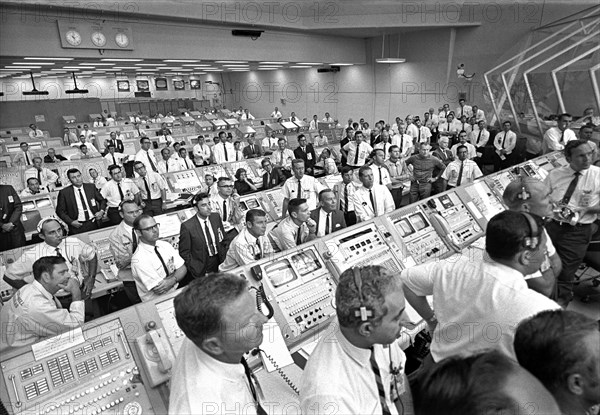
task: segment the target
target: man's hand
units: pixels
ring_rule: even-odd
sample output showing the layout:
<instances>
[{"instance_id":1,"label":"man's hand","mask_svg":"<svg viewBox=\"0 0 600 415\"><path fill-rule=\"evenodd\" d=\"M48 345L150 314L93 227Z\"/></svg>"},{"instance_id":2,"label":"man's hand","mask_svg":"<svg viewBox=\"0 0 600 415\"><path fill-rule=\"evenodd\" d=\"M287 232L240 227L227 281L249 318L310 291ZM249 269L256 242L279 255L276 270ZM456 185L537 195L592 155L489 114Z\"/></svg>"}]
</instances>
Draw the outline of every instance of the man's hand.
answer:
<instances>
[{"instance_id":1,"label":"man's hand","mask_svg":"<svg viewBox=\"0 0 600 415\"><path fill-rule=\"evenodd\" d=\"M306 222L307 225L309 230L309 233L316 233L317 229L317 225L315 221L311 218L309 218Z\"/></svg>"},{"instance_id":2,"label":"man's hand","mask_svg":"<svg viewBox=\"0 0 600 415\"><path fill-rule=\"evenodd\" d=\"M97 221L101 220L104 215L104 211L102 210L101 210L95 213L97 214L94 215Z\"/></svg>"},{"instance_id":3,"label":"man's hand","mask_svg":"<svg viewBox=\"0 0 600 415\"><path fill-rule=\"evenodd\" d=\"M9 223L6 223L1 226L2 230L2 231L6 232L10 232L15 226L12 222L7 222Z\"/></svg>"},{"instance_id":4,"label":"man's hand","mask_svg":"<svg viewBox=\"0 0 600 415\"><path fill-rule=\"evenodd\" d=\"M82 294L84 298L87 298L91 296L94 286L95 282L95 278L91 277L87 279L86 279L83 284L83 290Z\"/></svg>"},{"instance_id":5,"label":"man's hand","mask_svg":"<svg viewBox=\"0 0 600 415\"><path fill-rule=\"evenodd\" d=\"M159 295L165 294L166 293L172 288L173 288L176 283L177 282L175 278L171 277L167 277L157 286L152 289L153 292Z\"/></svg>"},{"instance_id":6,"label":"man's hand","mask_svg":"<svg viewBox=\"0 0 600 415\"><path fill-rule=\"evenodd\" d=\"M75 228L79 228L83 225L78 221L76 220L72 222L71 225L72 226Z\"/></svg>"},{"instance_id":7,"label":"man's hand","mask_svg":"<svg viewBox=\"0 0 600 415\"><path fill-rule=\"evenodd\" d=\"M74 278L69 278L69 279L66 284L59 284L60 289L61 288L65 291L71 294L72 296L73 301L80 301L82 298L82 296L78 280Z\"/></svg>"},{"instance_id":8,"label":"man's hand","mask_svg":"<svg viewBox=\"0 0 600 415\"><path fill-rule=\"evenodd\" d=\"M429 181L427 182L432 183L436 182L437 178L432 177L427 180Z\"/></svg>"}]
</instances>

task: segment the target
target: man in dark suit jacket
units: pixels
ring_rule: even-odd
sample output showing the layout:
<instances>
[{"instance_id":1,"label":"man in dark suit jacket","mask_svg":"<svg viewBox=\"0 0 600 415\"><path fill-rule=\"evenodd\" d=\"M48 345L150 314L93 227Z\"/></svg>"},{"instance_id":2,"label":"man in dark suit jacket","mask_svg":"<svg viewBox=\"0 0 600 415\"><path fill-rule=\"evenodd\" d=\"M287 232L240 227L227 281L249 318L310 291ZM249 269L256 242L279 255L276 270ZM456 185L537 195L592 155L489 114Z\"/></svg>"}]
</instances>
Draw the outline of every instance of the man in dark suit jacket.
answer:
<instances>
[{"instance_id":1,"label":"man in dark suit jacket","mask_svg":"<svg viewBox=\"0 0 600 415\"><path fill-rule=\"evenodd\" d=\"M108 140L109 144L111 144L115 146L116 152L121 153L125 152L124 151L124 145L122 140L118 138L117 137L116 132L112 131L114 132L110 132L110 139Z\"/></svg>"},{"instance_id":2,"label":"man in dark suit jacket","mask_svg":"<svg viewBox=\"0 0 600 415\"><path fill-rule=\"evenodd\" d=\"M83 183L83 179L81 173L78 169L74 168L67 171L67 176L72 185L60 190L57 201L56 213L68 226L71 234L78 234L97 229L99 228L106 210L107 202L93 183Z\"/></svg>"},{"instance_id":3,"label":"man in dark suit jacket","mask_svg":"<svg viewBox=\"0 0 600 415\"><path fill-rule=\"evenodd\" d=\"M264 158L261 163L262 167L265 171L263 175L263 185L262 190L270 189L280 185L284 183L286 179L281 170L277 168L273 168L272 164L269 158Z\"/></svg>"},{"instance_id":4,"label":"man in dark suit jacket","mask_svg":"<svg viewBox=\"0 0 600 415\"><path fill-rule=\"evenodd\" d=\"M12 185L0 185L0 251L10 250L25 245L26 240L25 235L24 228L21 222L22 204L18 195Z\"/></svg>"},{"instance_id":5,"label":"man in dark suit jacket","mask_svg":"<svg viewBox=\"0 0 600 415\"><path fill-rule=\"evenodd\" d=\"M319 194L319 199L321 207L316 209L311 212L310 216L317 224L317 237L321 237L342 229L347 227L343 212L337 208L336 210L337 201L335 193L330 189L324 189Z\"/></svg>"},{"instance_id":6,"label":"man in dark suit jacket","mask_svg":"<svg viewBox=\"0 0 600 415\"><path fill-rule=\"evenodd\" d=\"M192 205L196 210L196 214L181 225L180 231L179 248L180 256L184 259L188 272L186 276L180 283L179 287L185 286L194 279L200 278L211 272L218 272L218 266L225 260L226 252L225 232L221 218L219 214L211 211L211 205L208 193L197 193L192 200Z\"/></svg>"},{"instance_id":7,"label":"man in dark suit jacket","mask_svg":"<svg viewBox=\"0 0 600 415\"><path fill-rule=\"evenodd\" d=\"M253 136L249 136L247 140L248 144L243 150L242 153L244 157L248 159L251 158L261 157L264 153L264 152L260 143L255 143L255 139Z\"/></svg>"},{"instance_id":8,"label":"man in dark suit jacket","mask_svg":"<svg viewBox=\"0 0 600 415\"><path fill-rule=\"evenodd\" d=\"M313 175L314 173L313 169L316 162L316 154L312 145L313 144L307 144L307 139L302 133L298 137L299 146L294 150L294 154L296 158L304 160L306 174Z\"/></svg>"}]
</instances>

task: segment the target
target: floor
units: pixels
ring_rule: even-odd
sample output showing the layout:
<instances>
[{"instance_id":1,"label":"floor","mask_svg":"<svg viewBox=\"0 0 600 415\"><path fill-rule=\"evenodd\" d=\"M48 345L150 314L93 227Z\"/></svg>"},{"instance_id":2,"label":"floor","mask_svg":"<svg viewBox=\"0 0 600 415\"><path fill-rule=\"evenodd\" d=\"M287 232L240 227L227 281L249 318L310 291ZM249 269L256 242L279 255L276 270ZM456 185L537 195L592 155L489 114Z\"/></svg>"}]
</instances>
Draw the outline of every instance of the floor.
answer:
<instances>
[{"instance_id":1,"label":"floor","mask_svg":"<svg viewBox=\"0 0 600 415\"><path fill-rule=\"evenodd\" d=\"M582 282L575 287L575 299L568 305L568 310L576 311L586 315L596 320L600 320L600 271L594 269L583 265L578 272L579 280ZM598 281L598 285L594 287L593 283L594 279Z\"/></svg>"}]
</instances>

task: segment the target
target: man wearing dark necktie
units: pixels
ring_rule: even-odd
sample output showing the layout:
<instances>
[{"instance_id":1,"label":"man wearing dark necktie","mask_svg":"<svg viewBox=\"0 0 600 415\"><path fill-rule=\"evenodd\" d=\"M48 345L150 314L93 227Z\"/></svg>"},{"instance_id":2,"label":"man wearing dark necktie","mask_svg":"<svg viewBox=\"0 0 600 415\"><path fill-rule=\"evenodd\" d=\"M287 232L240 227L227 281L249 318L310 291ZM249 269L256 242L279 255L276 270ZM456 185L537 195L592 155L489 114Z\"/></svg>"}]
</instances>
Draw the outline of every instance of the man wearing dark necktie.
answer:
<instances>
[{"instance_id":1,"label":"man wearing dark necktie","mask_svg":"<svg viewBox=\"0 0 600 415\"><path fill-rule=\"evenodd\" d=\"M134 219L133 226L139 239L139 245L132 257L131 268L140 298L143 302L151 300L176 289L179 282L185 277L187 270L184 261L169 242L159 240L160 232L159 227L154 218L148 215L143 214Z\"/></svg>"},{"instance_id":2,"label":"man wearing dark necktie","mask_svg":"<svg viewBox=\"0 0 600 415\"><path fill-rule=\"evenodd\" d=\"M550 171L545 181L550 187L550 199L556 201L562 209L560 213L555 213L554 220L547 224L547 230L562 262L562 270L558 277L558 302L565 308L573 298L573 294L575 274L583 260L589 245L595 227L594 222L598 219L600 212L600 167L592 165L593 151L589 143L584 140L572 140L567 143L564 150L565 156L569 164Z\"/></svg>"},{"instance_id":3,"label":"man wearing dark necktie","mask_svg":"<svg viewBox=\"0 0 600 415\"><path fill-rule=\"evenodd\" d=\"M300 409L309 414L310 408L321 407L326 403L334 406L339 413L384 414L413 413L411 392L405 370L406 358L398 341L403 324L409 320L405 313L405 300L401 284L396 276L382 266L351 267L342 273L336 291L336 310L339 326L333 335L334 339L321 339L309 359L304 369L300 383Z\"/></svg>"},{"instance_id":4,"label":"man wearing dark necktie","mask_svg":"<svg viewBox=\"0 0 600 415\"><path fill-rule=\"evenodd\" d=\"M494 141L495 152L496 154L494 161L495 171L505 169L511 166L513 161L513 151L516 145L517 137L515 133L511 131L511 121L505 121L502 125L503 129L495 136Z\"/></svg>"},{"instance_id":5,"label":"man wearing dark necktie","mask_svg":"<svg viewBox=\"0 0 600 415\"><path fill-rule=\"evenodd\" d=\"M123 164L123 160L122 162L123 155L121 154L117 154L115 145L111 144L110 143L107 147L108 152L104 157L105 160L107 160L109 165L118 165L122 166Z\"/></svg>"},{"instance_id":6,"label":"man wearing dark necktie","mask_svg":"<svg viewBox=\"0 0 600 415\"><path fill-rule=\"evenodd\" d=\"M319 197L320 207L311 212L311 218L317 223L317 230L316 235L319 237L327 235L333 232L338 231L346 227L346 224L343 212L337 208L336 204L337 202L336 196L333 190L329 189L325 189L320 192Z\"/></svg>"},{"instance_id":7,"label":"man wearing dark necktie","mask_svg":"<svg viewBox=\"0 0 600 415\"><path fill-rule=\"evenodd\" d=\"M155 156L153 150L151 150L151 141L146 137L140 138L141 149L136 153L135 157L135 161L141 161L145 164L148 171L158 172L157 161Z\"/></svg>"},{"instance_id":8,"label":"man wearing dark necktie","mask_svg":"<svg viewBox=\"0 0 600 415\"><path fill-rule=\"evenodd\" d=\"M266 414L261 403L261 395L256 391L261 388L244 359L244 354L257 347L262 343L263 337L262 331L267 319L257 308L255 295L249 291L247 280L240 276L226 273L219 273L193 282L174 299L177 323L185 335L183 342L172 371L169 411L175 414L195 414L206 413L208 408L244 408L242 412L262 415Z\"/></svg>"},{"instance_id":9,"label":"man wearing dark necktie","mask_svg":"<svg viewBox=\"0 0 600 415\"><path fill-rule=\"evenodd\" d=\"M153 172L148 172L144 164L140 161L136 161L134 164L134 171L140 176L134 179L137 186L140 190L140 196L142 203L143 213L155 216L159 215L163 213L163 205L166 200L166 196L167 186L166 182L160 174Z\"/></svg>"},{"instance_id":10,"label":"man wearing dark necktie","mask_svg":"<svg viewBox=\"0 0 600 415\"><path fill-rule=\"evenodd\" d=\"M243 155L246 159L260 157L264 154L262 147L260 143L256 143L255 137L251 134L247 139L248 144L243 150Z\"/></svg>"}]
</instances>

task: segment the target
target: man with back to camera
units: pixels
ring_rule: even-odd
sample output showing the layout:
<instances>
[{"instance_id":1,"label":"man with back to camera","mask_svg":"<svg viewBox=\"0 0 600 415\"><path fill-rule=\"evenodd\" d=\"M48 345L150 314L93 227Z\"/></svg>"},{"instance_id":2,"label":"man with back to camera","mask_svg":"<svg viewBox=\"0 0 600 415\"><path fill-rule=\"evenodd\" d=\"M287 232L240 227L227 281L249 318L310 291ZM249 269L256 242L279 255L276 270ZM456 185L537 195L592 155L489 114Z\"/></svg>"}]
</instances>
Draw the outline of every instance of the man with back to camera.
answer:
<instances>
[{"instance_id":1,"label":"man with back to camera","mask_svg":"<svg viewBox=\"0 0 600 415\"><path fill-rule=\"evenodd\" d=\"M438 158L430 156L430 145L422 143L419 148L419 154L408 157L405 161L407 166L413 166L413 177L411 182L410 195L410 204L419 200L424 199L430 196L432 187L432 183L436 182L441 176L446 167ZM433 177L433 172L436 166L439 172L437 177Z\"/></svg>"},{"instance_id":2,"label":"man with back to camera","mask_svg":"<svg viewBox=\"0 0 600 415\"><path fill-rule=\"evenodd\" d=\"M536 376L554 397L560 407L561 413L567 415L596 413L600 402L600 335L598 331L598 321L577 312L566 310L555 310L542 312L522 322L517 328L514 341L514 347L519 364Z\"/></svg>"},{"instance_id":3,"label":"man with back to camera","mask_svg":"<svg viewBox=\"0 0 600 415\"><path fill-rule=\"evenodd\" d=\"M139 297L143 302L154 299L161 295L174 291L177 287L179 282L185 278L187 270L184 261L169 242L159 240L160 231L159 226L153 217L143 214L134 219L133 226L139 239L139 244L131 259L131 271L136 284Z\"/></svg>"},{"instance_id":4,"label":"man with back to camera","mask_svg":"<svg viewBox=\"0 0 600 415\"><path fill-rule=\"evenodd\" d=\"M187 285L191 280L199 278L210 272L217 272L219 264L224 261L227 251L226 244L224 243L225 233L220 214L212 211L209 193L198 193L192 199L191 203L196 212L194 216L183 223L180 229L179 252L186 264L188 274L185 279L181 282L181 286Z\"/></svg>"},{"instance_id":5,"label":"man with back to camera","mask_svg":"<svg viewBox=\"0 0 600 415\"><path fill-rule=\"evenodd\" d=\"M552 217L553 213L553 207L550 197L550 189L546 184L532 177L519 177L519 179L510 183L506 188L503 194L503 201L509 210L517 212L526 212L531 213L546 219ZM553 299L556 299L556 278L560 274L562 267L562 263L548 234L546 229L543 230L546 235L546 257L539 270L531 274L524 276L529 288Z\"/></svg>"},{"instance_id":6,"label":"man with back to camera","mask_svg":"<svg viewBox=\"0 0 600 415\"><path fill-rule=\"evenodd\" d=\"M332 336L323 336L309 358L302 375L300 387L300 405L304 413L323 413L332 408L339 413L384 414L412 413L412 399L407 377L404 373L406 358L397 340L407 319L405 312L405 301L400 280L382 266L365 266L352 268L343 272L336 290L336 309L337 319Z\"/></svg>"},{"instance_id":7,"label":"man with back to camera","mask_svg":"<svg viewBox=\"0 0 600 415\"><path fill-rule=\"evenodd\" d=\"M319 194L320 207L311 212L310 217L316 222L316 236L321 237L340 230L346 228L346 224L343 212L337 208L337 199L333 189L324 189Z\"/></svg>"},{"instance_id":8,"label":"man with back to camera","mask_svg":"<svg viewBox=\"0 0 600 415\"><path fill-rule=\"evenodd\" d=\"M478 261L446 261L425 263L402 271L400 278L404 283L406 299L427 323L432 334L431 358L436 362L457 354L473 354L489 348L498 350L514 359L513 338L516 325L524 319L544 310L560 308L558 304L538 293L528 289L524 277L538 270L545 258L546 239L541 218L531 213L504 211L491 218L486 228L486 247L487 257ZM426 300L431 294L436 308L435 313Z\"/></svg>"},{"instance_id":9,"label":"man with back to camera","mask_svg":"<svg viewBox=\"0 0 600 415\"><path fill-rule=\"evenodd\" d=\"M273 248L266 234L267 224L267 219L266 214L263 210L257 209L251 209L246 212L245 227L232 241L227 252L225 260L219 267L219 272L228 271L238 267L252 263L268 256L273 253Z\"/></svg>"},{"instance_id":10,"label":"man with back to camera","mask_svg":"<svg viewBox=\"0 0 600 415\"><path fill-rule=\"evenodd\" d=\"M132 200L124 200L119 207L119 212L123 220L120 224L115 227L109 236L109 246L115 262L118 272L117 278L123 283L125 293L132 304L141 303L131 269L131 262L133 254L139 244L139 239L133 227L133 223L137 217L142 214L142 210L140 206Z\"/></svg>"},{"instance_id":11,"label":"man with back to camera","mask_svg":"<svg viewBox=\"0 0 600 415\"><path fill-rule=\"evenodd\" d=\"M359 222L363 222L373 218L395 210L395 204L392 195L386 186L374 183L372 167L368 166L362 166L359 170L359 179L363 185L355 191L353 201L356 211L356 215Z\"/></svg>"},{"instance_id":12,"label":"man with back to camera","mask_svg":"<svg viewBox=\"0 0 600 415\"><path fill-rule=\"evenodd\" d=\"M307 203L306 199L298 198L294 198L289 201L287 209L288 215L274 228L270 231L269 236L279 251L284 251L295 247L312 240L316 239L316 222L310 218L310 209Z\"/></svg>"},{"instance_id":13,"label":"man with back to camera","mask_svg":"<svg viewBox=\"0 0 600 415\"><path fill-rule=\"evenodd\" d=\"M542 155L554 151L563 150L565 146L569 141L576 140L577 138L574 131L568 128L572 121L572 117L571 114L565 113L559 115L556 127L551 127L544 133L542 145Z\"/></svg>"},{"instance_id":14,"label":"man with back to camera","mask_svg":"<svg viewBox=\"0 0 600 415\"><path fill-rule=\"evenodd\" d=\"M173 367L169 401L169 414L199 414L204 413L223 414L227 413L246 414L267 414L261 406L257 392L258 387L243 354L259 346L263 340L263 326L268 320L257 308L255 295L250 293L247 280L240 276L227 273L219 273L207 278L195 280L174 299L174 306L177 323L186 336Z\"/></svg>"},{"instance_id":15,"label":"man with back to camera","mask_svg":"<svg viewBox=\"0 0 600 415\"><path fill-rule=\"evenodd\" d=\"M76 234L91 231L99 228L106 209L107 202L94 184L88 183L83 183L82 173L78 169L74 168L67 171L67 176L72 184L60 190L57 199L56 213L59 218L68 225L71 234Z\"/></svg>"},{"instance_id":16,"label":"man with back to camera","mask_svg":"<svg viewBox=\"0 0 600 415\"><path fill-rule=\"evenodd\" d=\"M167 185L166 182L160 174L155 172L148 172L144 164L140 161L136 161L134 164L134 170L138 175L139 177L133 179L135 183L140 190L140 198L142 201L141 205L143 209L143 213L155 216L159 215L163 213L163 206L166 200Z\"/></svg>"},{"instance_id":17,"label":"man with back to camera","mask_svg":"<svg viewBox=\"0 0 600 415\"><path fill-rule=\"evenodd\" d=\"M325 188L318 180L311 176L305 175L305 164L303 160L299 159L294 159L292 163L293 176L286 180L283 186L282 190L284 197L282 205L282 218L285 218L287 211L287 207L290 200L296 198L306 198L309 209L312 210L317 207L318 197L319 192Z\"/></svg>"},{"instance_id":18,"label":"man with back to camera","mask_svg":"<svg viewBox=\"0 0 600 415\"><path fill-rule=\"evenodd\" d=\"M466 146L459 145L456 152L457 152L458 159L448 164L441 177L443 180L442 192L443 191L464 185L472 182L483 175L476 163L472 160L468 159L468 150Z\"/></svg>"},{"instance_id":19,"label":"man with back to camera","mask_svg":"<svg viewBox=\"0 0 600 415\"><path fill-rule=\"evenodd\" d=\"M20 288L0 311L0 351L3 352L23 346L33 344L39 341L82 326L84 322L84 312L85 308L78 280L71 277L65 258L54 256L45 256L36 260L32 265L34 281ZM62 308L55 295L60 289L72 296L72 301L68 309Z\"/></svg>"},{"instance_id":20,"label":"man with back to camera","mask_svg":"<svg viewBox=\"0 0 600 415\"><path fill-rule=\"evenodd\" d=\"M552 239L562 263L562 270L558 277L558 303L565 306L573 299L573 283L576 271L582 262L589 245L591 238L597 227L594 223L598 218L600 211L600 167L590 165L593 155L591 146L584 140L572 140L565 145L564 153L569 165L556 168L549 173L545 180L549 187L551 199L557 202L561 212L554 215L554 220L547 225L548 233Z\"/></svg>"}]
</instances>

